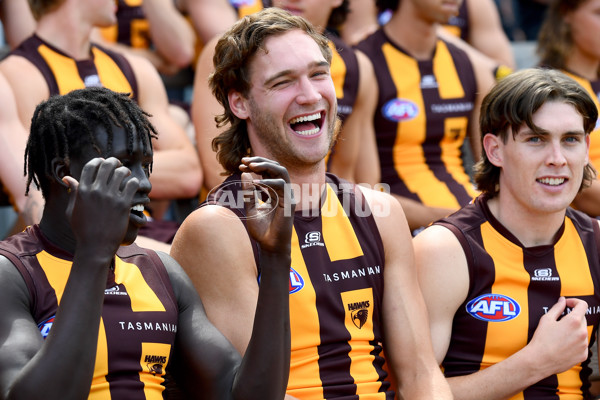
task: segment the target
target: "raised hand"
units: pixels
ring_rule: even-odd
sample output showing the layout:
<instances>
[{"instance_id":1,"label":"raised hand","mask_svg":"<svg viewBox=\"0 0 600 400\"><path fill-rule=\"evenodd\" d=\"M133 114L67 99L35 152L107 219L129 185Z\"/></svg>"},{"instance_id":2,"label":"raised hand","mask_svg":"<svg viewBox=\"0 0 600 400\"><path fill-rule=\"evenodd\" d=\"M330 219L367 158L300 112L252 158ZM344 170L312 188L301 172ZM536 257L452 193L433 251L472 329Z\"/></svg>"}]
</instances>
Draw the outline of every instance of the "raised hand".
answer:
<instances>
[{"instance_id":1,"label":"raised hand","mask_svg":"<svg viewBox=\"0 0 600 400\"><path fill-rule=\"evenodd\" d=\"M290 180L287 170L275 161L260 157L244 157L240 166L242 173L242 189L250 195L245 196L244 204L246 212L248 232L260 245L262 250L277 253L290 253L291 237L295 204L293 200L293 194L289 186ZM254 180L250 172L260 175L262 179Z\"/></svg>"},{"instance_id":2,"label":"raised hand","mask_svg":"<svg viewBox=\"0 0 600 400\"><path fill-rule=\"evenodd\" d=\"M129 222L129 218L133 197L139 186L138 178L128 178L131 174L130 170L122 165L118 159L111 157L106 160L102 158L95 158L86 163L82 170L79 182L71 176L64 176L63 181L70 187L69 202L66 212L66 217L70 222L74 236L78 244L91 244L105 249L114 255L125 235Z\"/></svg>"},{"instance_id":3,"label":"raised hand","mask_svg":"<svg viewBox=\"0 0 600 400\"><path fill-rule=\"evenodd\" d=\"M531 345L539 346L540 356L539 364L551 368L548 375L562 372L587 359L588 355L588 339L587 324L585 316L588 306L586 302L580 299L572 298L566 299L562 297L548 311L541 319L531 341ZM566 307L570 307L571 311L561 317Z\"/></svg>"}]
</instances>

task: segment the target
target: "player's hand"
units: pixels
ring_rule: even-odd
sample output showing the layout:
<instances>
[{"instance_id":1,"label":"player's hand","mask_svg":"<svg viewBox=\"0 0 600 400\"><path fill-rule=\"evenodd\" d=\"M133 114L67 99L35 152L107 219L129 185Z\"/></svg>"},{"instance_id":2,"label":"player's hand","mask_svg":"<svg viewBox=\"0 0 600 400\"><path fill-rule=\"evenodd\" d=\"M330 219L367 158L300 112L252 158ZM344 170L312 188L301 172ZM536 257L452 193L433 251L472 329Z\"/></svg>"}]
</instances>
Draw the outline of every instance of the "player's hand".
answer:
<instances>
[{"instance_id":1,"label":"player's hand","mask_svg":"<svg viewBox=\"0 0 600 400\"><path fill-rule=\"evenodd\" d=\"M588 356L588 337L587 324L585 316L588 306L586 302L580 299L572 298L566 299L562 297L548 311L541 319L531 340L531 344L537 346L540 356L539 361L541 365L545 365L552 369L547 375L559 373L567 370L573 366L586 360ZM564 315L565 307L569 307L571 311Z\"/></svg>"},{"instance_id":2,"label":"player's hand","mask_svg":"<svg viewBox=\"0 0 600 400\"><path fill-rule=\"evenodd\" d=\"M71 176L66 176L62 179L69 187L69 202L66 212L66 216L70 223L74 235L78 245L94 246L99 249L113 255L123 240L129 223L129 218L133 197L139 186L138 178L129 178L131 171L122 165L118 159L111 157L106 160L102 158L95 158L86 163L82 170L79 182Z\"/></svg>"},{"instance_id":3,"label":"player's hand","mask_svg":"<svg viewBox=\"0 0 600 400\"><path fill-rule=\"evenodd\" d=\"M290 180L287 170L276 162L260 157L244 157L240 166L242 173L242 187L245 193L244 202L247 219L247 227L250 234L260 245L262 250L277 253L289 254L291 247L291 238L295 205L289 184ZM254 180L250 172L260 175L262 179Z\"/></svg>"}]
</instances>

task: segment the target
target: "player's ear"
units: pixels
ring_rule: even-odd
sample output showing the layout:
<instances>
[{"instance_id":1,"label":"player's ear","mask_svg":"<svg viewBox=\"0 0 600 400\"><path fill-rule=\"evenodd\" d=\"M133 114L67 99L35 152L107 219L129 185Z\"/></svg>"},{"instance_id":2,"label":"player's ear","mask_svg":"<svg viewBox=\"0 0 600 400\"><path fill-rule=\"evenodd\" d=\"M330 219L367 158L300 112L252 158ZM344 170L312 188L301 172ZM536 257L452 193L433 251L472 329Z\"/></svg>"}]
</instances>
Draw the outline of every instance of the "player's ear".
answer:
<instances>
[{"instance_id":1,"label":"player's ear","mask_svg":"<svg viewBox=\"0 0 600 400\"><path fill-rule=\"evenodd\" d=\"M228 95L228 99L230 107L233 113L239 118L244 120L249 118L249 113L248 100L240 93L236 91L230 91Z\"/></svg>"},{"instance_id":2,"label":"player's ear","mask_svg":"<svg viewBox=\"0 0 600 400\"><path fill-rule=\"evenodd\" d=\"M498 167L502 166L503 157L501 144L502 139L498 136L490 133L486 133L483 138L483 148L490 163Z\"/></svg>"},{"instance_id":3,"label":"player's ear","mask_svg":"<svg viewBox=\"0 0 600 400\"><path fill-rule=\"evenodd\" d=\"M68 188L68 185L62 180L66 176L71 175L70 169L68 163L63 159L65 158L55 157L51 162L51 168L53 179L57 181L60 184Z\"/></svg>"}]
</instances>

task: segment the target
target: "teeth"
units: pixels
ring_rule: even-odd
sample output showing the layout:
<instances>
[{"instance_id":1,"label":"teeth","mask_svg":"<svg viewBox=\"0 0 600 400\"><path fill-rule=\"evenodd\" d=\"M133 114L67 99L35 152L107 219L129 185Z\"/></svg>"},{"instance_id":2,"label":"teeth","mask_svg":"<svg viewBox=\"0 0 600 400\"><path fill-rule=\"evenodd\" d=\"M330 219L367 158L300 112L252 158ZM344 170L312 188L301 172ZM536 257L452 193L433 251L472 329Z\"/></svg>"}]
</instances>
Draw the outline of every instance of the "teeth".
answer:
<instances>
[{"instance_id":1,"label":"teeth","mask_svg":"<svg viewBox=\"0 0 600 400\"><path fill-rule=\"evenodd\" d=\"M319 128L318 127L313 129L304 131L295 131L296 133L300 135L307 136L313 135L319 132Z\"/></svg>"},{"instance_id":2,"label":"teeth","mask_svg":"<svg viewBox=\"0 0 600 400\"><path fill-rule=\"evenodd\" d=\"M131 208L132 211L141 212L145 211L144 210L144 206L141 204L137 204L132 207Z\"/></svg>"},{"instance_id":3,"label":"teeth","mask_svg":"<svg viewBox=\"0 0 600 400\"><path fill-rule=\"evenodd\" d=\"M563 178L545 178L537 180L541 183L547 184L553 186L559 185L563 183L566 180Z\"/></svg>"},{"instance_id":4,"label":"teeth","mask_svg":"<svg viewBox=\"0 0 600 400\"><path fill-rule=\"evenodd\" d=\"M313 121L321 118L321 112L310 115L295 118L290 121L290 124L294 124L296 123Z\"/></svg>"}]
</instances>

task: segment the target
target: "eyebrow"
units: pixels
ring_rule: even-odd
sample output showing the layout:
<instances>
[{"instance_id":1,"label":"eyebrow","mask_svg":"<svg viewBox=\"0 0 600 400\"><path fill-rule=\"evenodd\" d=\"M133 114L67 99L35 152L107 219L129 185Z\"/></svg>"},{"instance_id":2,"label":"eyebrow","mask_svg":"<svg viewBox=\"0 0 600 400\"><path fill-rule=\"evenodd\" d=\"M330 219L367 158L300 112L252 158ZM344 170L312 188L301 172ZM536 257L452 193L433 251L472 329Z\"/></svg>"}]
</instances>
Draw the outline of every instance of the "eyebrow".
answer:
<instances>
[{"instance_id":1,"label":"eyebrow","mask_svg":"<svg viewBox=\"0 0 600 400\"><path fill-rule=\"evenodd\" d=\"M293 74L295 70L291 69L287 69L281 71L266 79L263 84L268 85L281 77ZM308 65L308 70L316 68L325 67L329 68L330 64L326 61L316 61L309 64Z\"/></svg>"},{"instance_id":2,"label":"eyebrow","mask_svg":"<svg viewBox=\"0 0 600 400\"><path fill-rule=\"evenodd\" d=\"M530 128L527 125L527 127L519 131L515 137L521 135L537 135L546 136L550 135L550 131L547 130L542 128L538 127L534 130ZM562 131L561 136L568 135L578 135L585 136L586 132L583 130L568 130L570 131L563 132Z\"/></svg>"}]
</instances>

